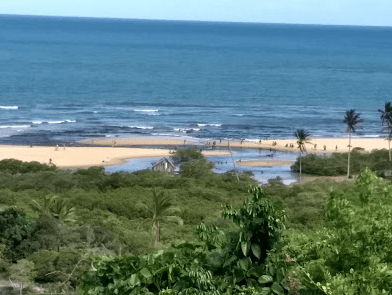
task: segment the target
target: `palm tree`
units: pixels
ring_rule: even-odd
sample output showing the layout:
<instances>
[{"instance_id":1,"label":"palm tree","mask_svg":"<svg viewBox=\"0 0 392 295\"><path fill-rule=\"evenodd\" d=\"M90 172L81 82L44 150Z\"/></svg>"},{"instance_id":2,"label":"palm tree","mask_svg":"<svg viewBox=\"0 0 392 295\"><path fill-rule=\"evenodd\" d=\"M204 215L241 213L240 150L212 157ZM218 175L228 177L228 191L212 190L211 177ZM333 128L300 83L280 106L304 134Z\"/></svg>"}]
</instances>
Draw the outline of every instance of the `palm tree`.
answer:
<instances>
[{"instance_id":1,"label":"palm tree","mask_svg":"<svg viewBox=\"0 0 392 295\"><path fill-rule=\"evenodd\" d=\"M306 152L306 148L305 143L310 143L309 141L310 133L304 129L298 129L294 132L294 136L299 140L297 140L298 148L299 148L301 153L300 156L300 181L301 183L302 175L302 153L305 152Z\"/></svg>"},{"instance_id":2,"label":"palm tree","mask_svg":"<svg viewBox=\"0 0 392 295\"><path fill-rule=\"evenodd\" d=\"M363 122L361 118L361 114L356 112L355 109L350 109L352 110L346 111L344 118L343 123L345 123L347 127L345 131L349 133L349 143L348 148L349 146L348 161L348 166L347 179L349 179L350 174L349 170L350 166L351 144L351 133L356 131L357 128L359 128L359 124Z\"/></svg>"},{"instance_id":3,"label":"palm tree","mask_svg":"<svg viewBox=\"0 0 392 295\"><path fill-rule=\"evenodd\" d=\"M389 161L391 161L391 146L390 146L392 138L392 107L391 102L385 102L384 110L379 109L378 111L381 113L380 118L382 122L383 125L385 125L385 127L384 129L388 132L388 136L387 138L389 146Z\"/></svg>"},{"instance_id":4,"label":"palm tree","mask_svg":"<svg viewBox=\"0 0 392 295\"><path fill-rule=\"evenodd\" d=\"M75 208L73 207L68 207L68 202L63 199L59 199L57 195L52 195L54 196L46 195L42 203L37 202L36 200L32 200L31 205L32 209L40 214L45 215L51 216L63 222L73 221L74 214Z\"/></svg>"},{"instance_id":5,"label":"palm tree","mask_svg":"<svg viewBox=\"0 0 392 295\"><path fill-rule=\"evenodd\" d=\"M142 203L138 203L137 206L138 209L143 209L148 213L148 217L141 225L145 222L150 221L152 224L152 229L156 226L156 243L159 243L160 239L161 222L166 221L172 221L176 222L181 225L183 225L183 220L179 217L171 214L181 211L178 207L174 207L173 200L170 196L165 196L164 191L158 193L156 188L154 188L153 194L153 198L152 205L148 206Z\"/></svg>"}]
</instances>

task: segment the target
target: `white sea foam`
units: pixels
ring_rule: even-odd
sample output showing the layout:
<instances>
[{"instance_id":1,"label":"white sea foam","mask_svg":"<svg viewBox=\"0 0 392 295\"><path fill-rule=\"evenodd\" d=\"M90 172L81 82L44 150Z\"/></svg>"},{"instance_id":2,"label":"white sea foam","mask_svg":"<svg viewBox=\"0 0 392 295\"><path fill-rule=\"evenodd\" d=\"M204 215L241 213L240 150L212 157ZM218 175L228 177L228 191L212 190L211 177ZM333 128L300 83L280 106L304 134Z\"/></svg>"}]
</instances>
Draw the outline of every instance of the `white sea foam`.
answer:
<instances>
[{"instance_id":1,"label":"white sea foam","mask_svg":"<svg viewBox=\"0 0 392 295\"><path fill-rule=\"evenodd\" d=\"M75 123L77 121L75 120L65 120L65 122L71 123Z\"/></svg>"},{"instance_id":2,"label":"white sea foam","mask_svg":"<svg viewBox=\"0 0 392 295\"><path fill-rule=\"evenodd\" d=\"M182 129L178 128L174 128L175 131L180 132L187 133L185 132L194 131L200 131L200 128L184 128Z\"/></svg>"},{"instance_id":3,"label":"white sea foam","mask_svg":"<svg viewBox=\"0 0 392 295\"><path fill-rule=\"evenodd\" d=\"M134 109L135 112L159 112L159 110L155 110L145 109L147 110L139 109Z\"/></svg>"},{"instance_id":4,"label":"white sea foam","mask_svg":"<svg viewBox=\"0 0 392 295\"><path fill-rule=\"evenodd\" d=\"M0 109L5 109L14 110L18 109L18 106L0 106Z\"/></svg>"},{"instance_id":5,"label":"white sea foam","mask_svg":"<svg viewBox=\"0 0 392 295\"><path fill-rule=\"evenodd\" d=\"M65 121L47 121L48 124L60 124L64 122Z\"/></svg>"},{"instance_id":6,"label":"white sea foam","mask_svg":"<svg viewBox=\"0 0 392 295\"><path fill-rule=\"evenodd\" d=\"M199 125L197 126L203 127L207 126L218 127L222 126L222 124L204 124L200 123L196 125Z\"/></svg>"},{"instance_id":7,"label":"white sea foam","mask_svg":"<svg viewBox=\"0 0 392 295\"><path fill-rule=\"evenodd\" d=\"M0 128L4 129L7 128L28 128L32 126L29 125L3 125L5 126L0 126Z\"/></svg>"},{"instance_id":8,"label":"white sea foam","mask_svg":"<svg viewBox=\"0 0 392 295\"><path fill-rule=\"evenodd\" d=\"M99 113L96 111L92 112L95 113Z\"/></svg>"},{"instance_id":9,"label":"white sea foam","mask_svg":"<svg viewBox=\"0 0 392 295\"><path fill-rule=\"evenodd\" d=\"M42 121L32 121L33 124L41 124L44 122Z\"/></svg>"},{"instance_id":10,"label":"white sea foam","mask_svg":"<svg viewBox=\"0 0 392 295\"><path fill-rule=\"evenodd\" d=\"M143 129L153 129L153 127L147 126L129 126L130 128Z\"/></svg>"}]
</instances>

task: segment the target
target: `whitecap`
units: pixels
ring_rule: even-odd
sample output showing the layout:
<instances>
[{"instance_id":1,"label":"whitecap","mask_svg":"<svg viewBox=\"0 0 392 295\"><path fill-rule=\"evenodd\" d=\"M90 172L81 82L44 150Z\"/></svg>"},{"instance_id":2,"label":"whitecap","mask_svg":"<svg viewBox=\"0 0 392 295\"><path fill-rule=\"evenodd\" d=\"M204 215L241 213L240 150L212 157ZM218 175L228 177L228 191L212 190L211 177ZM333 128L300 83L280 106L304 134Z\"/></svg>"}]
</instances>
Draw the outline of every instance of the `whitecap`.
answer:
<instances>
[{"instance_id":1,"label":"whitecap","mask_svg":"<svg viewBox=\"0 0 392 295\"><path fill-rule=\"evenodd\" d=\"M59 124L65 122L63 121L49 121L46 123L51 124Z\"/></svg>"},{"instance_id":2,"label":"whitecap","mask_svg":"<svg viewBox=\"0 0 392 295\"><path fill-rule=\"evenodd\" d=\"M223 125L221 124L204 124L198 123L197 125L201 127L209 126L214 127L219 127Z\"/></svg>"},{"instance_id":3,"label":"whitecap","mask_svg":"<svg viewBox=\"0 0 392 295\"><path fill-rule=\"evenodd\" d=\"M153 127L147 126L129 126L130 128L143 129L153 129Z\"/></svg>"},{"instance_id":4,"label":"whitecap","mask_svg":"<svg viewBox=\"0 0 392 295\"><path fill-rule=\"evenodd\" d=\"M18 109L18 106L0 106L0 109L5 109L14 110Z\"/></svg>"},{"instance_id":5,"label":"whitecap","mask_svg":"<svg viewBox=\"0 0 392 295\"><path fill-rule=\"evenodd\" d=\"M156 110L144 109L146 110L142 109L134 109L135 112L157 112L160 110Z\"/></svg>"},{"instance_id":6,"label":"whitecap","mask_svg":"<svg viewBox=\"0 0 392 295\"><path fill-rule=\"evenodd\" d=\"M4 129L7 128L28 128L32 126L29 125L3 125L5 126L0 126L0 128Z\"/></svg>"},{"instance_id":7,"label":"whitecap","mask_svg":"<svg viewBox=\"0 0 392 295\"><path fill-rule=\"evenodd\" d=\"M44 122L42 121L32 121L33 124L41 124Z\"/></svg>"},{"instance_id":8,"label":"whitecap","mask_svg":"<svg viewBox=\"0 0 392 295\"><path fill-rule=\"evenodd\" d=\"M65 120L65 122L71 123L75 123L77 121L75 120Z\"/></svg>"}]
</instances>

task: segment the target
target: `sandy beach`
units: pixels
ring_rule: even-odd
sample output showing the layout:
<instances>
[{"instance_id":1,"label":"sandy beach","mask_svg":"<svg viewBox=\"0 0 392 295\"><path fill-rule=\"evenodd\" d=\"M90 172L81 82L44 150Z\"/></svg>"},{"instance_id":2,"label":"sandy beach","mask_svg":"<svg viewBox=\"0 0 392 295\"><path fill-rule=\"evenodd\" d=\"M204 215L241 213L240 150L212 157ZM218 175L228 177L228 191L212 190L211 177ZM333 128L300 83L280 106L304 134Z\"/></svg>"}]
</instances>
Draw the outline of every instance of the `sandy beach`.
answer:
<instances>
[{"instance_id":1,"label":"sandy beach","mask_svg":"<svg viewBox=\"0 0 392 295\"><path fill-rule=\"evenodd\" d=\"M0 160L7 159L15 159L25 161L36 161L42 163L49 164L50 160L55 165L60 168L85 168L95 166L99 166L118 165L124 163L127 159L149 157L159 157L170 156L170 150L166 149L156 149L109 147L64 147L58 147L58 149L52 146L48 147L44 146L35 146L31 147L27 146L14 146L2 145L0 148ZM227 154L229 152L221 151L203 151L204 156Z\"/></svg>"},{"instance_id":2,"label":"sandy beach","mask_svg":"<svg viewBox=\"0 0 392 295\"><path fill-rule=\"evenodd\" d=\"M179 139L153 138L145 137L147 138L102 138L89 141L84 141L84 143L89 144L107 146L112 146L115 141L117 146L148 145L171 145L175 146L196 144L206 146L207 148L213 146L224 147L228 147L228 141L224 140L208 140L196 139L192 141L187 140L184 144L184 140ZM316 138L308 140L311 142L306 144L307 153L327 153L340 152L338 153L348 152L349 138ZM290 151L298 152L300 150L297 147L296 139L285 139L253 141L230 141L230 147L255 148ZM369 152L375 149L388 149L388 141L383 138L352 138L351 145L353 148L360 147L364 149L364 151ZM276 141L276 145L272 144ZM295 147L290 147L291 144Z\"/></svg>"},{"instance_id":3,"label":"sandy beach","mask_svg":"<svg viewBox=\"0 0 392 295\"><path fill-rule=\"evenodd\" d=\"M36 146L32 147L26 146L6 145L0 146L0 160L12 158L24 161L37 161L41 163L49 164L51 158L52 163L61 168L82 168L94 166L99 166L118 165L124 163L127 159L149 157L157 157L170 156L170 149L145 148L135 148L131 146L179 146L184 145L188 146L197 145L202 145L209 149L213 146L222 147L228 147L228 141L209 141L203 140L185 141L182 139L160 138L139 138L104 138L87 141L83 141L83 144L90 144L95 146L81 147L58 147ZM306 144L307 153L321 153L344 152L348 152L348 138L318 138L316 139L310 139L311 144ZM265 149L291 151L298 152L295 139L286 139L284 140L240 141L231 141L229 146L234 147ZM388 149L388 141L382 138L352 138L352 147L362 147L366 153L374 149ZM267 166L292 165L292 161L281 161L271 159L267 161L247 161L237 162L238 165L260 167ZM202 152L206 156L228 154L228 151L211 150L207 150ZM290 147L291 143L295 147ZM326 148L324 151L324 144Z\"/></svg>"}]
</instances>

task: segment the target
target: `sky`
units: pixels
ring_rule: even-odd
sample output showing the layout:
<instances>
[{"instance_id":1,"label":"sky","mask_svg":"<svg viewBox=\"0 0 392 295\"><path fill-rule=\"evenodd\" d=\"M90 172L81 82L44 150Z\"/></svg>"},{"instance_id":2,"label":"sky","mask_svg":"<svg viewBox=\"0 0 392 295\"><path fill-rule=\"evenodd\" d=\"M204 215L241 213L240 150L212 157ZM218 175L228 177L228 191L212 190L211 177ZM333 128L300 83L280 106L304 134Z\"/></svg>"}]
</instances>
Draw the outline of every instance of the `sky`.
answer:
<instances>
[{"instance_id":1,"label":"sky","mask_svg":"<svg viewBox=\"0 0 392 295\"><path fill-rule=\"evenodd\" d=\"M120 18L145 19L186 20L211 21L250 22L273 23L344 25L381 26L392 26L392 0L0 0L0 14L40 15L61 16Z\"/></svg>"}]
</instances>

